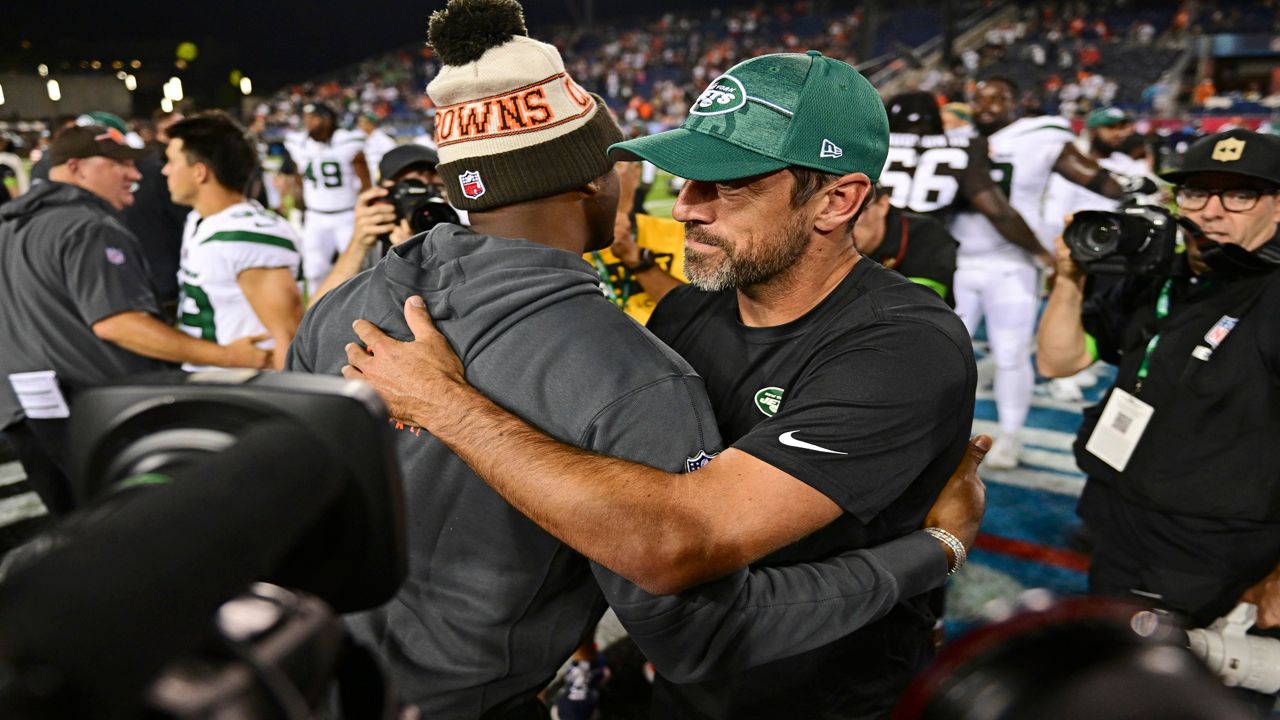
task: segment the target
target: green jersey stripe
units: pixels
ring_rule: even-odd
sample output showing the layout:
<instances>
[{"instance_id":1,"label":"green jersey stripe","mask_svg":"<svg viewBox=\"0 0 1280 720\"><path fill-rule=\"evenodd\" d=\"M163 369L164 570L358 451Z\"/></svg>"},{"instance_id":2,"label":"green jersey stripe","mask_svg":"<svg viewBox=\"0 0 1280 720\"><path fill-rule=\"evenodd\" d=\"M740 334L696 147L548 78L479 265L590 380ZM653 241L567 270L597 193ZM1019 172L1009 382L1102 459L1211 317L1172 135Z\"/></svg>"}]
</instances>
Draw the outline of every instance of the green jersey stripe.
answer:
<instances>
[{"instance_id":1,"label":"green jersey stripe","mask_svg":"<svg viewBox=\"0 0 1280 720\"><path fill-rule=\"evenodd\" d=\"M279 247L296 252L296 248L293 242L283 237L241 230L215 232L200 243L202 245L209 242L248 242L271 245Z\"/></svg>"}]
</instances>

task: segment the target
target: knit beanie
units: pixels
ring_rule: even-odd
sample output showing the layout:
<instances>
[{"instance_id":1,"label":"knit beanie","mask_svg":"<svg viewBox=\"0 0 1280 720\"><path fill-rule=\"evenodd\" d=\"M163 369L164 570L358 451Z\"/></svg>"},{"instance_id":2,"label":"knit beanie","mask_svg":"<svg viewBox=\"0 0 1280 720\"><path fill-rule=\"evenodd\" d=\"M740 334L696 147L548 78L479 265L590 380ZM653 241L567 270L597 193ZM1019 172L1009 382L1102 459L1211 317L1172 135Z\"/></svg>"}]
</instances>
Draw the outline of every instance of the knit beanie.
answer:
<instances>
[{"instance_id":1,"label":"knit beanie","mask_svg":"<svg viewBox=\"0 0 1280 720\"><path fill-rule=\"evenodd\" d=\"M612 165L605 152L610 144L621 141L621 133L599 97L586 92L568 75L556 47L528 38L521 6L516 0L450 0L444 10L434 12L429 21L428 38L444 65L426 90L437 107L435 125L440 161L437 169L446 184L451 205L473 213L568 192L604 175Z\"/></svg>"}]
</instances>

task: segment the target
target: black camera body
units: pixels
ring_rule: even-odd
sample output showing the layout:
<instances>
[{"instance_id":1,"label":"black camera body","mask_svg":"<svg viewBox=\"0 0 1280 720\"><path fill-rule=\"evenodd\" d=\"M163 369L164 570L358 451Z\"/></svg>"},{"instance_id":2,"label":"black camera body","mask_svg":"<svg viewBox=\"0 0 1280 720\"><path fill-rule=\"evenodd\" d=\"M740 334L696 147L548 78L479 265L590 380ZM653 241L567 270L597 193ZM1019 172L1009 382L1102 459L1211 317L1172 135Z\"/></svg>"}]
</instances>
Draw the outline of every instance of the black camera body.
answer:
<instances>
[{"instance_id":1,"label":"black camera body","mask_svg":"<svg viewBox=\"0 0 1280 720\"><path fill-rule=\"evenodd\" d=\"M442 223L459 223L460 219L457 213L448 203L437 186L433 186L413 178L406 178L395 183L389 190L386 201L392 204L396 209L396 221L407 220L414 234L425 232Z\"/></svg>"},{"instance_id":2,"label":"black camera body","mask_svg":"<svg viewBox=\"0 0 1280 720\"><path fill-rule=\"evenodd\" d=\"M1189 271L1180 251L1188 245L1198 231L1193 224L1160 207L1147 205L1131 205L1114 212L1100 211L1083 211L1075 214L1063 237L1074 261L1089 275L1119 275L1157 277L1185 276Z\"/></svg>"}]
</instances>

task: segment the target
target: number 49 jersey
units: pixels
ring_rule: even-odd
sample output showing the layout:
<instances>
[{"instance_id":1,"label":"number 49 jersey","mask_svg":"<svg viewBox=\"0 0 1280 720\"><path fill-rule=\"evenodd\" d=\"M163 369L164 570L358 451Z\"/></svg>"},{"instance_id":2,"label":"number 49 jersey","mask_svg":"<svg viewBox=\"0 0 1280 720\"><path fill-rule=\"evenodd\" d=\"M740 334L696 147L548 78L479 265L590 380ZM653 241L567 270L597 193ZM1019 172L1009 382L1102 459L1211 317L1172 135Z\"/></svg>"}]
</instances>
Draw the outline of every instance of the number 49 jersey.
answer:
<instances>
[{"instance_id":1,"label":"number 49 jersey","mask_svg":"<svg viewBox=\"0 0 1280 720\"><path fill-rule=\"evenodd\" d=\"M305 130L289 133L286 137L285 146L303 178L303 197L306 208L329 213L345 211L354 208L359 191L359 182L352 163L355 156L363 151L366 139L362 132L336 128L328 143L313 139Z\"/></svg>"},{"instance_id":2,"label":"number 49 jersey","mask_svg":"<svg viewBox=\"0 0 1280 720\"><path fill-rule=\"evenodd\" d=\"M295 277L299 266L298 237L291 225L281 217L265 209L255 201L244 201L203 219L194 210L190 213L184 230L179 275L181 290L178 314L179 329L192 336L225 345L242 337L266 334L266 330L238 283L239 274L251 268L285 268ZM184 369L194 371L206 368L185 364Z\"/></svg>"},{"instance_id":3,"label":"number 49 jersey","mask_svg":"<svg viewBox=\"0 0 1280 720\"><path fill-rule=\"evenodd\" d=\"M879 181L890 193L890 202L894 207L919 214L930 215L945 223L964 201L980 191L993 185L986 139L959 132L935 135L921 135L909 133L891 133L886 164Z\"/></svg>"}]
</instances>

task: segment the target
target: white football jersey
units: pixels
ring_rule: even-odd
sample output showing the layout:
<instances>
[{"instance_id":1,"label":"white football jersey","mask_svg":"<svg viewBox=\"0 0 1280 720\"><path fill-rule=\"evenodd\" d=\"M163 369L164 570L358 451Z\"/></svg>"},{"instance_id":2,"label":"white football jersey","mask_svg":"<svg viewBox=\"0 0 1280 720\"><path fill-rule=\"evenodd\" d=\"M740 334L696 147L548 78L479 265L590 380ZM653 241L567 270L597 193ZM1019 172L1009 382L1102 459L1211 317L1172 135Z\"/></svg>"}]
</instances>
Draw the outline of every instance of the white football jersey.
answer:
<instances>
[{"instance_id":1,"label":"white football jersey","mask_svg":"<svg viewBox=\"0 0 1280 720\"><path fill-rule=\"evenodd\" d=\"M989 153L992 163L993 178L1003 189L1012 204L1044 245L1047 232L1043 220L1043 203L1055 163L1065 145L1075 138L1065 117L1042 116L1017 119L988 137ZM958 256L997 255L1026 259L1026 253L1005 239L988 219L980 213L970 210L957 213L951 224L951 232L960 243ZM1050 234L1047 239L1048 247L1052 246L1053 238Z\"/></svg>"},{"instance_id":2,"label":"white football jersey","mask_svg":"<svg viewBox=\"0 0 1280 720\"><path fill-rule=\"evenodd\" d=\"M367 136L356 130L336 129L328 142L321 142L310 137L305 130L289 133L286 137L285 146L296 164L303 179L303 198L307 208L323 212L339 212L354 208L359 191L359 181L355 174L352 159L364 149Z\"/></svg>"},{"instance_id":3,"label":"white football jersey","mask_svg":"<svg viewBox=\"0 0 1280 720\"><path fill-rule=\"evenodd\" d=\"M1120 202L1087 189L1055 174L1051 179L1044 203L1044 226L1051 239L1061 234L1065 227L1065 218L1068 214L1088 210L1115 211L1119 206ZM1117 151L1108 157L1096 161L1100 166L1115 174L1127 176L1142 176L1153 177L1151 170L1145 162L1135 159ZM1144 198L1148 202L1155 203L1155 198Z\"/></svg>"},{"instance_id":4,"label":"white football jersey","mask_svg":"<svg viewBox=\"0 0 1280 720\"><path fill-rule=\"evenodd\" d=\"M300 261L298 251L299 239L293 227L282 217L265 209L255 201L250 200L234 205L203 220L194 210L190 213L184 230L179 273L180 297L178 316L179 329L194 337L225 344L243 337L266 334L267 330L253 309L238 283L239 273L252 268L286 268L296 277ZM183 366L188 371L208 369L188 363Z\"/></svg>"}]
</instances>

